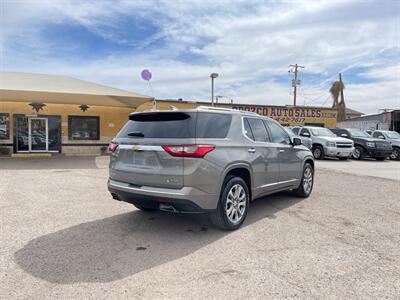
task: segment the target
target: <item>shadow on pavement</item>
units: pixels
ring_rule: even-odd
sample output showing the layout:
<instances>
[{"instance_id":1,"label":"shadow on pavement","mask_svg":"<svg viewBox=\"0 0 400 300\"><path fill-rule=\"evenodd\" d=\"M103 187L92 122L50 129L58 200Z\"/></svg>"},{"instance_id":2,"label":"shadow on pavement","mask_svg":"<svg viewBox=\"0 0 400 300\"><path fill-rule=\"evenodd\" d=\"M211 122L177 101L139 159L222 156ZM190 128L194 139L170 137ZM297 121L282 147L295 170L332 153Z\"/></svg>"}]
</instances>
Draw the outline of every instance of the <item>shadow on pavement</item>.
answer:
<instances>
[{"instance_id":1,"label":"shadow on pavement","mask_svg":"<svg viewBox=\"0 0 400 300\"><path fill-rule=\"evenodd\" d=\"M139 211L134 211L107 218L81 224L33 239L21 249L14 254L15 261L23 270L34 276L53 283L68 284L82 282L108 282L117 280L188 255L221 238L231 233L212 228L207 218L184 215L171 214L163 212L147 213ZM281 193L258 200L252 203L244 226L248 226L264 218L275 219L275 213L292 205L302 200L288 193Z\"/></svg>"}]
</instances>

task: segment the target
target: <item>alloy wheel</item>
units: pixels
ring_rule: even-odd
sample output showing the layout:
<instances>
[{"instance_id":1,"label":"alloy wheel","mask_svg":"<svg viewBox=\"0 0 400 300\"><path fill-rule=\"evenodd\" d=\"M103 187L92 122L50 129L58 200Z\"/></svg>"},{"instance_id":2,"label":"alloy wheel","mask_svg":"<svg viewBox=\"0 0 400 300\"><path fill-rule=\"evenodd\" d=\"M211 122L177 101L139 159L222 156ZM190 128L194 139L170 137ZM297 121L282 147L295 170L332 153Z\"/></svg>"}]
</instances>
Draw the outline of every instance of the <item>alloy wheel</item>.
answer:
<instances>
[{"instance_id":1,"label":"alloy wheel","mask_svg":"<svg viewBox=\"0 0 400 300\"><path fill-rule=\"evenodd\" d=\"M304 171L303 178L303 187L304 191L308 194L312 192L311 191L313 186L313 171L311 167L306 167Z\"/></svg>"},{"instance_id":2,"label":"alloy wheel","mask_svg":"<svg viewBox=\"0 0 400 300\"><path fill-rule=\"evenodd\" d=\"M321 156L321 152L320 148L316 148L315 150L314 148L314 152L313 155L314 153L314 158L319 159Z\"/></svg>"},{"instance_id":3,"label":"alloy wheel","mask_svg":"<svg viewBox=\"0 0 400 300\"><path fill-rule=\"evenodd\" d=\"M225 209L225 213L230 222L234 224L238 224L242 219L245 213L247 204L247 196L244 188L240 184L236 184L231 187L228 193L226 201Z\"/></svg>"},{"instance_id":4,"label":"alloy wheel","mask_svg":"<svg viewBox=\"0 0 400 300\"><path fill-rule=\"evenodd\" d=\"M352 154L353 158L358 159L360 158L361 154L360 150L357 148L355 148Z\"/></svg>"},{"instance_id":5,"label":"alloy wheel","mask_svg":"<svg viewBox=\"0 0 400 300\"><path fill-rule=\"evenodd\" d=\"M400 155L399 150L395 149L393 149L392 154L391 152L390 158L394 160L398 159Z\"/></svg>"}]
</instances>

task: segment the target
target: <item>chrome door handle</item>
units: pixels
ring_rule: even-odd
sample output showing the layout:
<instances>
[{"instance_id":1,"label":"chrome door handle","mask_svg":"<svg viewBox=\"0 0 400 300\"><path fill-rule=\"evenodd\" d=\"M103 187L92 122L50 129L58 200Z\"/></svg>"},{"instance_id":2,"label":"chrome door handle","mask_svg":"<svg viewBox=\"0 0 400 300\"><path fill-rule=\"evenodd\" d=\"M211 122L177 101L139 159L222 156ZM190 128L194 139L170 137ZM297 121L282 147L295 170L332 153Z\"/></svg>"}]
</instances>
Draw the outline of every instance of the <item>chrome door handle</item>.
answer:
<instances>
[{"instance_id":1,"label":"chrome door handle","mask_svg":"<svg viewBox=\"0 0 400 300\"><path fill-rule=\"evenodd\" d=\"M282 153L286 151L284 149L280 149L279 152Z\"/></svg>"},{"instance_id":2,"label":"chrome door handle","mask_svg":"<svg viewBox=\"0 0 400 300\"><path fill-rule=\"evenodd\" d=\"M249 148L248 151L250 153L255 153L256 151L256 149L254 148Z\"/></svg>"}]
</instances>

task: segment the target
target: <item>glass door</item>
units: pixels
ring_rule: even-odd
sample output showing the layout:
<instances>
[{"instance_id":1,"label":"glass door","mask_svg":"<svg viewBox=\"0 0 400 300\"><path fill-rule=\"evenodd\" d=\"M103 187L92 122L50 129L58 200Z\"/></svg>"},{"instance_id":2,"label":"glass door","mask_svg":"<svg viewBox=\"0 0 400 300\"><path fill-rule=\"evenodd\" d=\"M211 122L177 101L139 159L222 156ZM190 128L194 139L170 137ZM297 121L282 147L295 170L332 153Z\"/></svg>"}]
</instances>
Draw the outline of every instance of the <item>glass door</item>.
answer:
<instances>
[{"instance_id":1,"label":"glass door","mask_svg":"<svg viewBox=\"0 0 400 300\"><path fill-rule=\"evenodd\" d=\"M29 151L32 152L47 152L48 150L48 119L46 118L29 118Z\"/></svg>"}]
</instances>

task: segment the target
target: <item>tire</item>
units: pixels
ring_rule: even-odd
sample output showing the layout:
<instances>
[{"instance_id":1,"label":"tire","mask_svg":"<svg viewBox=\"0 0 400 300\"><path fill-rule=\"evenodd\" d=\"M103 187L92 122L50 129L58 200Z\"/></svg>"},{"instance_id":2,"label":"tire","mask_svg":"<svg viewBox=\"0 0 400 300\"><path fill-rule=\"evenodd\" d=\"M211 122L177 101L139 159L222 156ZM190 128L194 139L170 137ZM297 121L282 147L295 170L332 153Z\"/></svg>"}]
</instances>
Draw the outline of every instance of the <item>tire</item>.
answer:
<instances>
[{"instance_id":1,"label":"tire","mask_svg":"<svg viewBox=\"0 0 400 300\"><path fill-rule=\"evenodd\" d=\"M374 158L378 161L383 161L387 158L385 157L376 157Z\"/></svg>"},{"instance_id":2,"label":"tire","mask_svg":"<svg viewBox=\"0 0 400 300\"><path fill-rule=\"evenodd\" d=\"M320 160L324 159L324 151L322 146L317 145L313 147L313 155L315 159Z\"/></svg>"},{"instance_id":3,"label":"tire","mask_svg":"<svg viewBox=\"0 0 400 300\"><path fill-rule=\"evenodd\" d=\"M393 147L392 154L391 152L390 159L395 160L400 160L400 148L397 147Z\"/></svg>"},{"instance_id":4,"label":"tire","mask_svg":"<svg viewBox=\"0 0 400 300\"><path fill-rule=\"evenodd\" d=\"M339 160L345 161L348 160L348 157L339 157Z\"/></svg>"},{"instance_id":5,"label":"tire","mask_svg":"<svg viewBox=\"0 0 400 300\"><path fill-rule=\"evenodd\" d=\"M245 220L249 206L249 202L250 196L249 189L246 183L242 178L233 176L228 176L224 182L223 188L219 200L217 208L211 215L211 222L217 227L223 230L235 230L239 228Z\"/></svg>"},{"instance_id":6,"label":"tire","mask_svg":"<svg viewBox=\"0 0 400 300\"><path fill-rule=\"evenodd\" d=\"M353 151L352 158L358 160L362 160L364 157L364 151L363 147L359 146L355 146L354 153Z\"/></svg>"},{"instance_id":7,"label":"tire","mask_svg":"<svg viewBox=\"0 0 400 300\"><path fill-rule=\"evenodd\" d=\"M309 197L313 189L314 183L314 169L310 163L307 163L304 165L302 177L300 184L298 188L293 190L294 194L299 197L305 198Z\"/></svg>"},{"instance_id":8,"label":"tire","mask_svg":"<svg viewBox=\"0 0 400 300\"><path fill-rule=\"evenodd\" d=\"M142 206L137 204L133 204L136 208L142 211L146 212L150 212L157 211L157 209L145 207Z\"/></svg>"}]
</instances>

